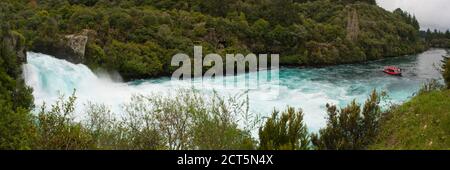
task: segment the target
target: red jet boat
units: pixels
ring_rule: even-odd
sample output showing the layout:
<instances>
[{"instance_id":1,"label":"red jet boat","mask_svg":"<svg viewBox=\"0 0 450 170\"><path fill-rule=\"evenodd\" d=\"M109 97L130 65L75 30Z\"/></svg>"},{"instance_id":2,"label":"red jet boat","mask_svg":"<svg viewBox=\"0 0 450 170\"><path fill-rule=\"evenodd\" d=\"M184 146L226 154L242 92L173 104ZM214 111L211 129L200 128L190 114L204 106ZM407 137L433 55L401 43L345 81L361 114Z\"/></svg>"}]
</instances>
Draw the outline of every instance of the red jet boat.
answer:
<instances>
[{"instance_id":1,"label":"red jet boat","mask_svg":"<svg viewBox=\"0 0 450 170\"><path fill-rule=\"evenodd\" d=\"M397 67L393 66L386 66L383 71L384 72L390 75L392 75L401 76L402 72L401 74L401 69Z\"/></svg>"}]
</instances>

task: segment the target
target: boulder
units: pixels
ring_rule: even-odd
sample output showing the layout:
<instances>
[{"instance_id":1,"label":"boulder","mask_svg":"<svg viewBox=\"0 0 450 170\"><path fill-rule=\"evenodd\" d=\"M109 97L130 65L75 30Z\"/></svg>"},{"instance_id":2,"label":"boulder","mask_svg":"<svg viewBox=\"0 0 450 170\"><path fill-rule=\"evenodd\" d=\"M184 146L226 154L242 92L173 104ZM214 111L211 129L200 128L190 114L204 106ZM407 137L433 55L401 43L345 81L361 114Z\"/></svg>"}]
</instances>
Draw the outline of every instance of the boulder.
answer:
<instances>
[{"instance_id":1,"label":"boulder","mask_svg":"<svg viewBox=\"0 0 450 170\"><path fill-rule=\"evenodd\" d=\"M54 56L57 58L63 59L76 64L85 62L84 56L85 57L86 46L90 38L94 37L96 33L92 30L84 29L81 33L66 35L60 39L54 40L48 40L50 41L43 40L34 44L34 51L40 52Z\"/></svg>"},{"instance_id":2,"label":"boulder","mask_svg":"<svg viewBox=\"0 0 450 170\"><path fill-rule=\"evenodd\" d=\"M71 62L77 63L81 63L85 61L84 57L85 57L86 48L89 38L92 38L96 33L92 30L84 29L81 33L77 34L66 35L63 40L64 48L68 48L68 49L64 51L68 51L68 55L64 58Z\"/></svg>"}]
</instances>

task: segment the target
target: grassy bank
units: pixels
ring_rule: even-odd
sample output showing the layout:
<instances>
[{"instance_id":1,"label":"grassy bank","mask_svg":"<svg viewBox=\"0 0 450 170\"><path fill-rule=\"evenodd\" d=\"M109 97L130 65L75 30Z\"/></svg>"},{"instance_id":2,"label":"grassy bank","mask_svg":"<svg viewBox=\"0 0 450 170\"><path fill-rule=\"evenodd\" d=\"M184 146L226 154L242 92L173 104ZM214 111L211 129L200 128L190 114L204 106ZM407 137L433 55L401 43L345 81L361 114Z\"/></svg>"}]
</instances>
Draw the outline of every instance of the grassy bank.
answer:
<instances>
[{"instance_id":1,"label":"grassy bank","mask_svg":"<svg viewBox=\"0 0 450 170\"><path fill-rule=\"evenodd\" d=\"M381 129L376 142L369 149L393 149L397 150L410 149L450 149L450 90L444 91L435 91L418 95L408 102L394 109L386 118L382 124Z\"/></svg>"}]
</instances>

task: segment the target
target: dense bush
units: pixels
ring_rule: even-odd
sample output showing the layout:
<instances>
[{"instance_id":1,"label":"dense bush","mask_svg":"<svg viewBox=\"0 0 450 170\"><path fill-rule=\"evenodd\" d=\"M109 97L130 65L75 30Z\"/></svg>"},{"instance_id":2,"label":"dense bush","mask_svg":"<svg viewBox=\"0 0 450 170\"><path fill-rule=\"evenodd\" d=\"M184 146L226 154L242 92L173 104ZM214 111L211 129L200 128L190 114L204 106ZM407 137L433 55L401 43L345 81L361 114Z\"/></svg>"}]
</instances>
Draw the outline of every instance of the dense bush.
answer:
<instances>
[{"instance_id":1,"label":"dense bush","mask_svg":"<svg viewBox=\"0 0 450 170\"><path fill-rule=\"evenodd\" d=\"M97 34L87 47L95 52L86 52L85 63L92 67L102 67L120 72L125 79L143 78L168 74L174 70L169 67L171 57L178 52L192 54L193 45L203 45L205 50L222 54L228 52L279 53L282 65L324 65L357 62L414 53L424 49L423 43L418 37L418 23L414 16L400 10L390 13L379 7L371 0L342 0L338 1L314 0L290 1L286 0L272 1L205 1L201 0L183 1L176 0L154 1L137 1L133 0L117 1L77 0L41 1L29 2L8 0L1 2L3 14L0 19L8 22L14 29L24 35L31 50L42 52L51 51L64 35L79 33L84 29L94 30ZM149 42L153 44L149 53L146 47ZM107 57L98 58L103 49ZM348 25L355 25L352 30Z\"/></svg>"},{"instance_id":2,"label":"dense bush","mask_svg":"<svg viewBox=\"0 0 450 170\"><path fill-rule=\"evenodd\" d=\"M133 118L140 114L144 114L145 120L154 125L158 133L160 134L167 149L253 149L255 145L254 141L250 135L250 131L245 128L241 129L237 125L242 115L248 114L246 108L246 102L236 98L223 99L215 94L211 97L206 97L205 95L201 95L197 92L188 90L182 90L173 97L149 96L135 96L132 100L130 104L125 107L125 111ZM244 127L251 127L246 125Z\"/></svg>"},{"instance_id":3,"label":"dense bush","mask_svg":"<svg viewBox=\"0 0 450 170\"><path fill-rule=\"evenodd\" d=\"M20 110L14 113L3 109L11 107L3 104L0 108L3 114L0 118L0 131L2 135L0 142L1 149L41 149L72 150L99 149L154 150L158 149L179 150L204 149L255 149L257 144L250 133L256 124L250 123L255 120L248 120L252 114L247 111L248 100L243 100L238 96L230 98L223 98L215 94L209 97L192 90L179 90L174 97L164 97L160 95L140 96L134 96L130 102L123 107L124 114L122 117L113 113L104 105L87 102L85 110L76 109L76 100L75 93L67 98L62 96L48 109L44 104L36 117L31 115L28 110ZM12 120L15 124L6 124Z\"/></svg>"},{"instance_id":4,"label":"dense bush","mask_svg":"<svg viewBox=\"0 0 450 170\"><path fill-rule=\"evenodd\" d=\"M288 107L288 109L280 114L282 115L278 117L279 111L274 111L271 116L266 122L264 126L259 129L259 149L266 150L304 150L309 149L310 145L310 141L308 132L306 126L303 121L303 114L301 110L296 112L294 108Z\"/></svg>"},{"instance_id":5,"label":"dense bush","mask_svg":"<svg viewBox=\"0 0 450 170\"><path fill-rule=\"evenodd\" d=\"M316 134L310 135L303 121L303 111L289 107L283 112L274 111L271 117L266 120L263 126L259 126L259 118L248 112L248 100L242 100L240 95L228 98L223 98L214 93L210 96L200 94L194 90L179 90L176 95L169 95L165 97L160 95L134 96L130 102L123 107L124 115L121 117L111 112L106 106L99 104L87 103L85 110L75 110L76 100L75 94L67 98L62 97L48 109L44 105L37 117L30 117L14 114L22 118L15 117L11 118L17 120L29 118L17 125L2 125L0 130L14 127L15 132L23 129L22 136L12 135L8 142L3 140L4 148L17 149L123 149L153 150L158 149L180 150L203 149L223 149L227 150L238 149L285 150L324 149L366 149L368 145L372 144L378 132L381 117L380 98L379 94L374 91L366 102L362 110L360 106L354 102L339 111L333 106L327 105L329 115L327 126ZM259 145L254 139L251 132L255 127L259 127ZM75 120L75 114L80 114L81 119ZM4 144L23 144L18 146L8 146Z\"/></svg>"},{"instance_id":6,"label":"dense bush","mask_svg":"<svg viewBox=\"0 0 450 170\"><path fill-rule=\"evenodd\" d=\"M25 40L19 33L10 31L8 25L4 23L1 23L0 38L1 36L0 43L0 149L30 149L33 141L34 141L34 125L32 121L34 118L29 112L33 105L33 98L31 94L31 89L25 86L25 84L21 77L21 62L17 55L15 48L23 48ZM18 42L14 47L14 41Z\"/></svg>"},{"instance_id":7,"label":"dense bush","mask_svg":"<svg viewBox=\"0 0 450 170\"><path fill-rule=\"evenodd\" d=\"M108 67L113 69L117 69L125 78L130 79L142 78L154 76L162 74L163 68L162 64L159 60L157 55L151 47L144 45L137 44L131 43L122 43L117 41L113 41L110 45L106 47L105 55L109 57L104 62L108 63ZM99 48L98 50L101 56L101 51Z\"/></svg>"},{"instance_id":8,"label":"dense bush","mask_svg":"<svg viewBox=\"0 0 450 170\"><path fill-rule=\"evenodd\" d=\"M325 150L344 150L365 149L374 142L375 138L378 133L382 114L380 105L380 95L374 90L365 103L361 111L361 106L354 101L344 108L338 110L336 106L328 105L327 103L328 121L326 127L320 130L318 134L312 134L311 141L316 149Z\"/></svg>"},{"instance_id":9,"label":"dense bush","mask_svg":"<svg viewBox=\"0 0 450 170\"><path fill-rule=\"evenodd\" d=\"M428 46L438 48L450 48L450 30L448 30L444 32L439 31L435 29L433 32L429 29L426 31L421 31L420 33L421 37L425 39L427 43Z\"/></svg>"},{"instance_id":10,"label":"dense bush","mask_svg":"<svg viewBox=\"0 0 450 170\"><path fill-rule=\"evenodd\" d=\"M35 128L33 123L34 117L30 114L29 110L21 108L14 109L11 102L0 98L0 149L4 150L5 149L33 149L32 145L35 140Z\"/></svg>"},{"instance_id":11,"label":"dense bush","mask_svg":"<svg viewBox=\"0 0 450 170\"><path fill-rule=\"evenodd\" d=\"M89 134L87 129L83 127L81 123L78 123L73 120L73 115L75 111L75 103L76 97L73 95L66 100L62 97L54 104L51 107L49 111L46 111L45 105L43 105L39 114L38 115L36 126L37 130L37 139L35 142L35 149L67 150L82 149L89 149L94 147L94 143L91 136Z\"/></svg>"}]
</instances>

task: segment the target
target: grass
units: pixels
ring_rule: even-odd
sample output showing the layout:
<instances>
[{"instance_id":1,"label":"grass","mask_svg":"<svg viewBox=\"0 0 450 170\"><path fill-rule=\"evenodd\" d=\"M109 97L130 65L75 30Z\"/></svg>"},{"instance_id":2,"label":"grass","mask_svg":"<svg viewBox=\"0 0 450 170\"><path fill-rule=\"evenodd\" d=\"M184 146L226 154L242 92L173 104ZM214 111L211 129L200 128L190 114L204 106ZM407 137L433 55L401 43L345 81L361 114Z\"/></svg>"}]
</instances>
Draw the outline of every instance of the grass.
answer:
<instances>
[{"instance_id":1,"label":"grass","mask_svg":"<svg viewBox=\"0 0 450 170\"><path fill-rule=\"evenodd\" d=\"M445 91L434 91L421 94L415 97L408 102L392 110L382 124L379 134L375 143L368 148L373 149L402 150L437 150L441 149L450 150L450 90Z\"/></svg>"}]
</instances>

